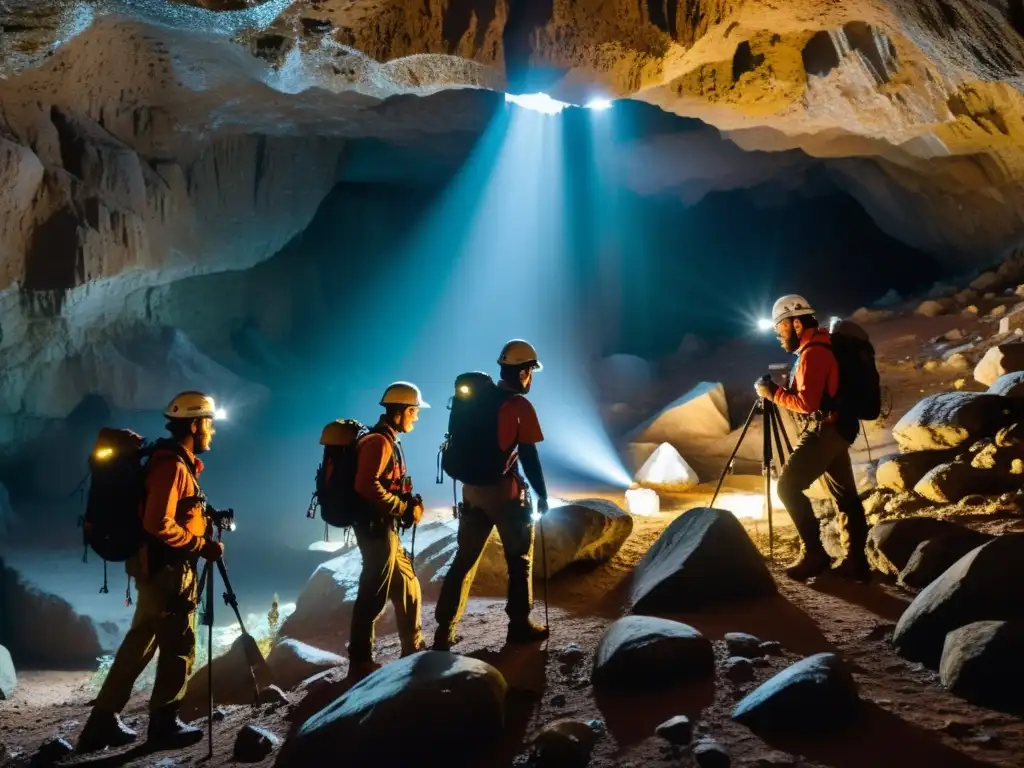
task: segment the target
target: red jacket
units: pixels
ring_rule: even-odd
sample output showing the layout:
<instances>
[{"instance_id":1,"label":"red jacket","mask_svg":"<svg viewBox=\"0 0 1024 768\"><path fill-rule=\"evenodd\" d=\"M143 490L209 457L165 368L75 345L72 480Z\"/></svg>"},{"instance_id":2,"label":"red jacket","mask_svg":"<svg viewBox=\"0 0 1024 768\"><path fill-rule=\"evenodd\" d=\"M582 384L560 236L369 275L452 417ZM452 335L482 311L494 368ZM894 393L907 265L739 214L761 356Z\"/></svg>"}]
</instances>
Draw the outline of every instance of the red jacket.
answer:
<instances>
[{"instance_id":1,"label":"red jacket","mask_svg":"<svg viewBox=\"0 0 1024 768\"><path fill-rule=\"evenodd\" d=\"M406 512L407 502L401 496L403 479L407 473L403 454L397 443L398 433L389 425L381 419L371 433L361 439L356 447L357 464L354 491L385 519L400 517Z\"/></svg>"},{"instance_id":2,"label":"red jacket","mask_svg":"<svg viewBox=\"0 0 1024 768\"><path fill-rule=\"evenodd\" d=\"M813 414L829 406L827 401L836 397L839 386L839 371L836 359L831 350L831 340L827 329L806 329L801 335L797 361L789 387L775 389L768 398L777 405L800 414ZM835 414L829 412L825 420L830 421L835 420Z\"/></svg>"}]
</instances>

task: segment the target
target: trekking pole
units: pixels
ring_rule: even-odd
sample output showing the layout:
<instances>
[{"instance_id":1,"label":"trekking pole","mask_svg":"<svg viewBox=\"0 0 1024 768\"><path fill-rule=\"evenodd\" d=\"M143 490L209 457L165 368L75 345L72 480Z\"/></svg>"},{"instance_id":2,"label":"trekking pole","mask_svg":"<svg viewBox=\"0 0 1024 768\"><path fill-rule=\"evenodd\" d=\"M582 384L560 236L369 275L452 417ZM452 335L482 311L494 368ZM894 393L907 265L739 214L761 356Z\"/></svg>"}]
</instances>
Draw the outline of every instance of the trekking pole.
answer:
<instances>
[{"instance_id":1,"label":"trekking pole","mask_svg":"<svg viewBox=\"0 0 1024 768\"><path fill-rule=\"evenodd\" d=\"M202 603L205 596L205 604L202 622L208 629L207 648L207 668L209 709L208 726L208 760L213 758L213 727L214 703L212 665L213 657L213 645L212 641L214 608L213 591L213 574L210 561L206 559L199 580L199 593L197 602Z\"/></svg>"},{"instance_id":2,"label":"trekking pole","mask_svg":"<svg viewBox=\"0 0 1024 768\"><path fill-rule=\"evenodd\" d=\"M543 571L543 587L545 614L545 627L550 634L549 611L548 588L548 564L546 554L546 545L544 533L543 514L538 522L540 536L542 553Z\"/></svg>"}]
</instances>

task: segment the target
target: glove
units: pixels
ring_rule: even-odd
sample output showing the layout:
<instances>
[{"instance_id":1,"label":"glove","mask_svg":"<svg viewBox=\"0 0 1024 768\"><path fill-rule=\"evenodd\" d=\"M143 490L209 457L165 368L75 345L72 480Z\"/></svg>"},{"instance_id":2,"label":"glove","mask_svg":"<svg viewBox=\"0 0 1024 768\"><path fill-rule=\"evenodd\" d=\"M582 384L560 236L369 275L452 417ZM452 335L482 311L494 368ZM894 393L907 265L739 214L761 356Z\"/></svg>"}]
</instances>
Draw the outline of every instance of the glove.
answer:
<instances>
[{"instance_id":1,"label":"glove","mask_svg":"<svg viewBox=\"0 0 1024 768\"><path fill-rule=\"evenodd\" d=\"M546 513L549 509L548 499L545 497L539 497L537 501L537 509L538 513L542 515Z\"/></svg>"},{"instance_id":2,"label":"glove","mask_svg":"<svg viewBox=\"0 0 1024 768\"><path fill-rule=\"evenodd\" d=\"M407 529L418 524L421 520L424 514L424 510L421 496L416 495L407 498L407 504L406 509L401 519L402 528Z\"/></svg>"},{"instance_id":3,"label":"glove","mask_svg":"<svg viewBox=\"0 0 1024 768\"><path fill-rule=\"evenodd\" d=\"M758 397L765 397L770 398L776 388L773 382L762 379L758 379L755 383L755 391Z\"/></svg>"},{"instance_id":4,"label":"glove","mask_svg":"<svg viewBox=\"0 0 1024 768\"><path fill-rule=\"evenodd\" d=\"M219 560L223 555L225 550L223 543L214 540L210 540L205 542L199 552L200 556L208 560Z\"/></svg>"}]
</instances>

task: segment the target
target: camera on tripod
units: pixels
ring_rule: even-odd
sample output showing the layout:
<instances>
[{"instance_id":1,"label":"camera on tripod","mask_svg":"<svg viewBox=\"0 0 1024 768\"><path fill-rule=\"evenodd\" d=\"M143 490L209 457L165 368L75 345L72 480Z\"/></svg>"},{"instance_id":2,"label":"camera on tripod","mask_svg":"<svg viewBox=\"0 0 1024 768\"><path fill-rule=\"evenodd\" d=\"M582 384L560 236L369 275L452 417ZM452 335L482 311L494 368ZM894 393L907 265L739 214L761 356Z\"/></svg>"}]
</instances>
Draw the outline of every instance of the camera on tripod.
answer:
<instances>
[{"instance_id":1,"label":"camera on tripod","mask_svg":"<svg viewBox=\"0 0 1024 768\"><path fill-rule=\"evenodd\" d=\"M235 511L231 508L219 510L207 504L206 511L206 515L219 532L226 530L233 531L236 529L235 516Z\"/></svg>"}]
</instances>

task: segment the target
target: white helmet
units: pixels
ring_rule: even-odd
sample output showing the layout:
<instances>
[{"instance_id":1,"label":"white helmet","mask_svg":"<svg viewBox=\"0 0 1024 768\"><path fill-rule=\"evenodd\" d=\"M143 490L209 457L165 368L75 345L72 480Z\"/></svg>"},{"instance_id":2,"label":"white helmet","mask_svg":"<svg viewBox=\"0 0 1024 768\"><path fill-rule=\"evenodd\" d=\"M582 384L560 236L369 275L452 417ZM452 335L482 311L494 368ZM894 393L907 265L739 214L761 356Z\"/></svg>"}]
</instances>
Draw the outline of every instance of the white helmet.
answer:
<instances>
[{"instance_id":1,"label":"white helmet","mask_svg":"<svg viewBox=\"0 0 1024 768\"><path fill-rule=\"evenodd\" d=\"M177 395L165 409L164 414L167 418L176 419L214 418L217 411L213 398L203 393L195 391L187 391Z\"/></svg>"},{"instance_id":2,"label":"white helmet","mask_svg":"<svg viewBox=\"0 0 1024 768\"><path fill-rule=\"evenodd\" d=\"M772 310L772 322L774 326L783 320L795 317L814 314L814 310L806 299L799 295L791 294L779 298L775 303Z\"/></svg>"},{"instance_id":3,"label":"white helmet","mask_svg":"<svg viewBox=\"0 0 1024 768\"><path fill-rule=\"evenodd\" d=\"M386 389L379 404L383 406L390 405L414 406L424 409L432 407L423 400L420 389L414 384L407 382L395 382Z\"/></svg>"},{"instance_id":4,"label":"white helmet","mask_svg":"<svg viewBox=\"0 0 1024 768\"><path fill-rule=\"evenodd\" d=\"M538 359L537 350L528 342L521 339L514 339L509 341L504 345L497 361L499 365L516 367L521 366L532 365L535 370L542 370L542 366Z\"/></svg>"}]
</instances>

